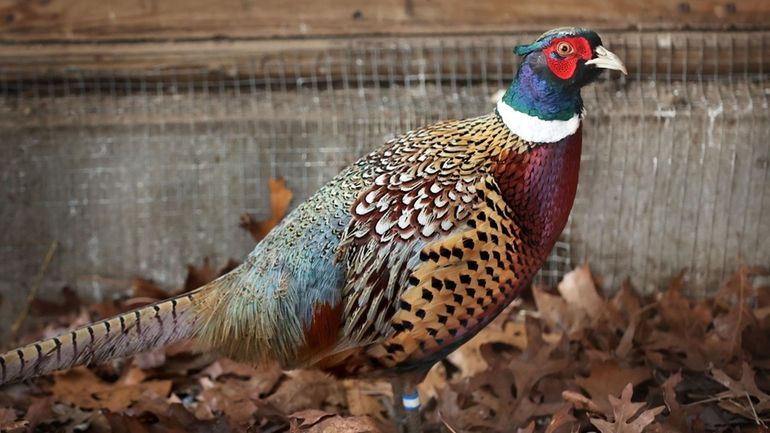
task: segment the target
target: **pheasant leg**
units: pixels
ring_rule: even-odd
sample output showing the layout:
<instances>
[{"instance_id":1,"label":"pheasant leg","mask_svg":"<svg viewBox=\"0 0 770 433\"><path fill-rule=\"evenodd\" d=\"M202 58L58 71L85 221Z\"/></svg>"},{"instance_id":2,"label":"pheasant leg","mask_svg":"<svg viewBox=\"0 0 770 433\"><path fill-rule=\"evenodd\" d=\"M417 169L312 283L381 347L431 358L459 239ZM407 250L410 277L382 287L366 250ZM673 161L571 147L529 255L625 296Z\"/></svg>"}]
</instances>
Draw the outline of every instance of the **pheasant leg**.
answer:
<instances>
[{"instance_id":1,"label":"pheasant leg","mask_svg":"<svg viewBox=\"0 0 770 433\"><path fill-rule=\"evenodd\" d=\"M393 403L396 416L396 422L399 428L402 433L419 433L422 431L420 413L420 404L419 395L416 384L411 381L405 380L399 378L392 381L393 394L394 398Z\"/></svg>"}]
</instances>

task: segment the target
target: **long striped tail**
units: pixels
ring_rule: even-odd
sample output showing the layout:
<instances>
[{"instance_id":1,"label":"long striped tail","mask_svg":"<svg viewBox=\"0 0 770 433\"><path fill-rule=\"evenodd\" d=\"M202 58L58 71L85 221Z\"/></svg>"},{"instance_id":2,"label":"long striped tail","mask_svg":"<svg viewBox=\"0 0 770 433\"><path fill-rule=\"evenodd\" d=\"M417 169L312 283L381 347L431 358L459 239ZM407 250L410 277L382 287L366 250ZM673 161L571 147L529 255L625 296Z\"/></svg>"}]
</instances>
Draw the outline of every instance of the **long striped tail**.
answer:
<instances>
[{"instance_id":1,"label":"long striped tail","mask_svg":"<svg viewBox=\"0 0 770 433\"><path fill-rule=\"evenodd\" d=\"M20 381L28 378L79 365L103 362L107 360L127 356L190 338L197 332L196 324L200 322L199 309L195 307L203 302L215 287L213 282L192 292L144 307L91 324L53 338L42 340L0 355L0 385L10 382Z\"/></svg>"}]
</instances>

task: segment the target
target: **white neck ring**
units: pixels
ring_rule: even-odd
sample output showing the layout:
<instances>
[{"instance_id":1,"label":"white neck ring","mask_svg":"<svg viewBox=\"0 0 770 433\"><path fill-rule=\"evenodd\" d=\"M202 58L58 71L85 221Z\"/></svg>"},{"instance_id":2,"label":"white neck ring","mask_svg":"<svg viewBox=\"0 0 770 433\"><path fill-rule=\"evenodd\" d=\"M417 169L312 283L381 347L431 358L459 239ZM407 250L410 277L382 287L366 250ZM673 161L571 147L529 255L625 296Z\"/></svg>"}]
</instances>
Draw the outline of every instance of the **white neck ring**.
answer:
<instances>
[{"instance_id":1,"label":"white neck ring","mask_svg":"<svg viewBox=\"0 0 770 433\"><path fill-rule=\"evenodd\" d=\"M574 134L578 129L580 125L581 119L580 115L576 114L568 120L544 120L537 117L516 110L504 102L501 97L497 103L497 110L503 121L510 131L526 141L537 143L552 143L560 141Z\"/></svg>"}]
</instances>

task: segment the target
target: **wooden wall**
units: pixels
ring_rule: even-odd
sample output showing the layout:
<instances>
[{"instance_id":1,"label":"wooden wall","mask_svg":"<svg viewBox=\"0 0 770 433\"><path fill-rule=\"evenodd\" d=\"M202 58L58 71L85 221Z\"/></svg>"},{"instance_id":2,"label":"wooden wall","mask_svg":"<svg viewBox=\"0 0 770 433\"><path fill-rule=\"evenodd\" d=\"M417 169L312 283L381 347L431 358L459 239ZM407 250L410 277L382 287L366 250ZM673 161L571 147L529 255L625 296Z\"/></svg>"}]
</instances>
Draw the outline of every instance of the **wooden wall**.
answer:
<instances>
[{"instance_id":1,"label":"wooden wall","mask_svg":"<svg viewBox=\"0 0 770 433\"><path fill-rule=\"evenodd\" d=\"M23 72L55 67L130 71L154 68L205 67L214 69L236 63L245 56L286 50L299 47L319 50L333 46L343 37L444 35L451 36L540 32L557 26L578 25L602 31L621 31L756 30L769 27L770 19L770 0L648 0L562 0L540 1L484 0L385 0L373 1L337 0L216 0L0 0L0 65Z\"/></svg>"},{"instance_id":2,"label":"wooden wall","mask_svg":"<svg viewBox=\"0 0 770 433\"><path fill-rule=\"evenodd\" d=\"M0 4L0 41L120 41L240 38L257 39L325 37L373 35L507 32L540 29L563 25L577 25L619 30L638 29L644 30L696 28L720 29L731 28L750 29L765 26L770 20L770 2L763 0L559 0L537 1L487 0L383 0L373 1L339 0L216 0L2 0Z\"/></svg>"}]
</instances>

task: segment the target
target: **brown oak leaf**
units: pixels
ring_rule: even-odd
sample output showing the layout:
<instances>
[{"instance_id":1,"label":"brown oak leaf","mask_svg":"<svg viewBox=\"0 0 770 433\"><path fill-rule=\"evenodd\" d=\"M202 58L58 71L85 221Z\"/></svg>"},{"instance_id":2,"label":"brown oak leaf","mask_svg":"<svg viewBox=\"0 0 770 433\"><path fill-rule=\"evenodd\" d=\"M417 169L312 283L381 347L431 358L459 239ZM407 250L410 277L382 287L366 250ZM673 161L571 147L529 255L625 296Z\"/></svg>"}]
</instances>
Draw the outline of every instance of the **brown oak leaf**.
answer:
<instances>
[{"instance_id":1,"label":"brown oak leaf","mask_svg":"<svg viewBox=\"0 0 770 433\"><path fill-rule=\"evenodd\" d=\"M256 242L261 241L267 234L271 230L278 224L287 213L293 194L288 188L284 179L280 178L268 178L268 185L270 190L271 216L267 220L261 221L256 221L250 214L242 214L240 226L249 232L249 233Z\"/></svg>"},{"instance_id":2,"label":"brown oak leaf","mask_svg":"<svg viewBox=\"0 0 770 433\"><path fill-rule=\"evenodd\" d=\"M739 380L735 380L722 370L718 369L711 369L710 374L712 379L728 389L715 397L722 399L719 406L728 411L755 421L759 424L758 414L770 411L770 395L759 389L755 381L756 374L750 365L744 362L742 365L741 376Z\"/></svg>"},{"instance_id":3,"label":"brown oak leaf","mask_svg":"<svg viewBox=\"0 0 770 433\"><path fill-rule=\"evenodd\" d=\"M652 409L648 409L638 413L647 405L644 403L633 403L631 399L633 392L633 385L630 382L623 390L620 398L609 395L609 401L612 408L612 415L609 420L605 420L597 418L590 418L591 423L602 433L642 433L643 430L654 421L655 417L663 411L666 407L660 406Z\"/></svg>"},{"instance_id":4,"label":"brown oak leaf","mask_svg":"<svg viewBox=\"0 0 770 433\"><path fill-rule=\"evenodd\" d=\"M579 377L575 378L575 382L582 388L587 391L594 403L601 408L603 414L608 415L612 412L611 400L607 396L615 395L622 391L629 382L634 386L650 378L650 370L644 367L623 368L615 361L607 361L605 362L593 362L591 366L590 375L587 377Z\"/></svg>"}]
</instances>

